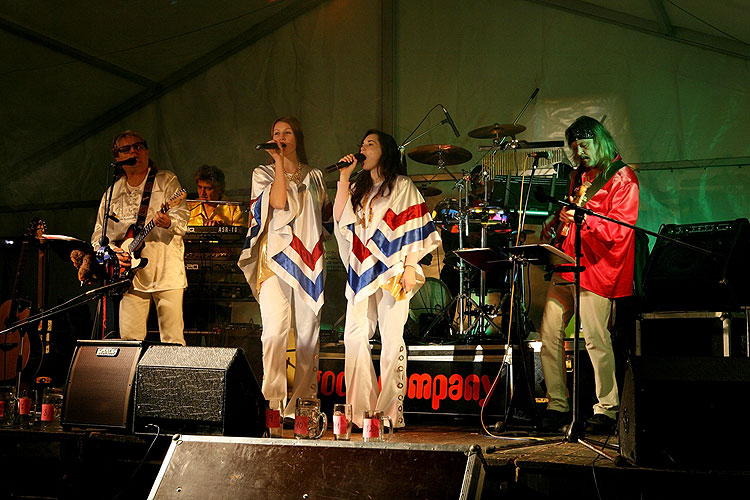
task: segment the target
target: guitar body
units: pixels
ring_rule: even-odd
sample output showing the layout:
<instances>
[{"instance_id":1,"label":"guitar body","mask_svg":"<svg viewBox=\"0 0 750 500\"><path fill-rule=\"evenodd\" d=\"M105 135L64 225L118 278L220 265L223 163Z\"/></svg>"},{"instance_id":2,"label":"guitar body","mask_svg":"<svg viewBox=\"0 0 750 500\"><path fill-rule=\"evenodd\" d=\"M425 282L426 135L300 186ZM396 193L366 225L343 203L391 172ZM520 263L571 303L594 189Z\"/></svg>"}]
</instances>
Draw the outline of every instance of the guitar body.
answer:
<instances>
[{"instance_id":1,"label":"guitar body","mask_svg":"<svg viewBox=\"0 0 750 500\"><path fill-rule=\"evenodd\" d=\"M18 373L18 362L20 345L23 337L23 349L21 353L21 368L22 374L29 370L33 371L32 377L39 369L43 355L43 346L39 335L35 330L29 334L17 329L0 336L0 378L3 382L15 379ZM0 330L4 330L29 317L31 304L27 299L22 299L20 290L23 279L26 259L29 251L29 244L28 239L39 238L46 230L46 224L41 219L35 218L31 223L25 235L26 240L23 242L16 273L15 282L12 298L0 305Z\"/></svg>"},{"instance_id":2,"label":"guitar body","mask_svg":"<svg viewBox=\"0 0 750 500\"><path fill-rule=\"evenodd\" d=\"M19 330L14 330L7 334L0 336L0 378L3 382L15 379L17 372L17 361L19 350L21 335ZM6 300L0 307L0 325L5 329L16 321L9 321L11 314L12 300ZM22 357L22 367L25 368L29 360L31 348L28 334L23 333L24 341ZM30 309L26 308L18 313L16 320L21 321L27 318L30 314Z\"/></svg>"},{"instance_id":3,"label":"guitar body","mask_svg":"<svg viewBox=\"0 0 750 500\"><path fill-rule=\"evenodd\" d=\"M121 268L121 274L129 273L133 273L147 264L148 260L147 258L141 258L141 252L146 243L144 243L131 253L131 265L129 269L125 268ZM134 236L128 236L134 228L130 227L126 236L126 237L118 246L126 251L134 243Z\"/></svg>"},{"instance_id":4,"label":"guitar body","mask_svg":"<svg viewBox=\"0 0 750 500\"><path fill-rule=\"evenodd\" d=\"M148 259L139 257L145 244L145 238L155 226L153 218L143 228L139 233L136 227L131 225L128 229L124 239L116 245L131 255L131 265L129 269L125 268L121 268L121 276L126 274L131 278L137 270L143 267L148 263ZM177 191L160 209L160 213L166 213L185 199L187 194L184 188Z\"/></svg>"}]
</instances>

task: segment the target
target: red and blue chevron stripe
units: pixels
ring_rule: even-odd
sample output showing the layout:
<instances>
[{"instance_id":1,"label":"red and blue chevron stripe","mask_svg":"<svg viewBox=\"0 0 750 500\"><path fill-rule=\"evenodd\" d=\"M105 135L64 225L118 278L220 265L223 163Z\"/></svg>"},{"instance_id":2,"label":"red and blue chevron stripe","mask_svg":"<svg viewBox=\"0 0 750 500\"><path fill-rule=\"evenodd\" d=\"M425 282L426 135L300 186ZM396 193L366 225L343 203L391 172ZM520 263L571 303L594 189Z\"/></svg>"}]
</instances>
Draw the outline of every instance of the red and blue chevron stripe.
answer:
<instances>
[{"instance_id":1,"label":"red and blue chevron stripe","mask_svg":"<svg viewBox=\"0 0 750 500\"><path fill-rule=\"evenodd\" d=\"M411 206L397 214L389 208L386 213L380 226L366 243L362 242L355 232L355 222L346 226L352 237L352 254L355 258L349 258L347 282L348 286L355 295L373 284L402 257L401 253L408 247L417 244L428 239L437 229L430 217L426 204L422 202Z\"/></svg>"},{"instance_id":2,"label":"red and blue chevron stripe","mask_svg":"<svg viewBox=\"0 0 750 500\"><path fill-rule=\"evenodd\" d=\"M250 227L243 246L243 250L250 248L258 234L260 232L262 215L262 198L263 194L261 193L257 198L251 201L251 206L252 218L250 223Z\"/></svg>"},{"instance_id":3,"label":"red and blue chevron stripe","mask_svg":"<svg viewBox=\"0 0 750 500\"><path fill-rule=\"evenodd\" d=\"M281 253L273 257L273 260L283 268L294 279L298 282L307 295L309 295L314 302L318 302L322 295L324 288L323 257L324 253L323 248L323 238L319 240L312 252L308 251L298 237L294 235L291 245Z\"/></svg>"}]
</instances>

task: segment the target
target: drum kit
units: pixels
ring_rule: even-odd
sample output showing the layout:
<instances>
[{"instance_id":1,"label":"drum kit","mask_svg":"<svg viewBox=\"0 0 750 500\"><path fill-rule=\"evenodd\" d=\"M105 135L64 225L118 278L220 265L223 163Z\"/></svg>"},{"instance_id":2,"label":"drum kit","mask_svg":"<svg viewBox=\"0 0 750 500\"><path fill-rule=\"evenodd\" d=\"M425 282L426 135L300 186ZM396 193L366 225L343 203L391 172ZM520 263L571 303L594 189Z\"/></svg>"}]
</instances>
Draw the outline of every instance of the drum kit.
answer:
<instances>
[{"instance_id":1,"label":"drum kit","mask_svg":"<svg viewBox=\"0 0 750 500\"><path fill-rule=\"evenodd\" d=\"M445 171L455 182L456 197L446 197L438 202L433 213L433 219L443 235L445 255L444 265L452 267L458 274L457 294L436 314L431 324L419 334L426 340L439 324L449 324L449 332L439 332L434 338L446 333L458 341L471 341L477 335L484 336L486 331L503 330L496 322L506 301L504 297L497 305L487 305L488 273L493 288L507 291L513 278L508 276L511 266L501 264L510 262L497 253L498 248L522 243L526 230L519 239L515 226L518 222L517 211L491 204L493 174L485 163L478 165L471 171L462 170L460 176L455 175L448 167L468 163L472 158L472 153L462 147L445 144L431 144L412 148L407 154L413 160L419 163L436 166L439 171ZM515 136L526 129L524 125L496 123L475 129L467 134L474 139L492 139L494 150L515 143ZM424 197L442 195L441 190L432 186L428 182L417 186ZM451 249L447 243L448 238L454 240L458 237L457 248ZM479 276L478 284L474 277L478 270ZM492 244L487 244L490 236L494 239ZM476 300L472 297L472 292L476 292ZM511 142L505 143L507 138L512 138Z\"/></svg>"}]
</instances>

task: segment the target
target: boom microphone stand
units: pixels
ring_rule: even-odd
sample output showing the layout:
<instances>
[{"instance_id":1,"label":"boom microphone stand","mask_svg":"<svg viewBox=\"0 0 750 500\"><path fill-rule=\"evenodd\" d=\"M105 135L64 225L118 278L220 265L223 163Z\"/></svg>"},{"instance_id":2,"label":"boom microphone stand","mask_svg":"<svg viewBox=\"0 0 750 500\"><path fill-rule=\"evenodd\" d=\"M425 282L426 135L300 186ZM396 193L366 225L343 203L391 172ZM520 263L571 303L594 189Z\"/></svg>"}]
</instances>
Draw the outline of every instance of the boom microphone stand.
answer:
<instances>
[{"instance_id":1,"label":"boom microphone stand","mask_svg":"<svg viewBox=\"0 0 750 500\"><path fill-rule=\"evenodd\" d=\"M576 229L574 240L575 261L574 266L564 265L555 267L555 272L565 271L574 273L575 300L574 319L573 385L572 412L572 422L568 427L564 437L565 441L578 443L583 445L601 456L614 462L616 458L595 447L591 443L612 449L620 450L617 445L606 444L585 439L583 424L580 420L580 399L579 348L581 323L580 316L580 273L585 269L581 265L582 252L580 235L585 215L596 217L657 237L662 237L684 246L708 255L717 255L716 253L636 226L598 213L580 206L574 203L558 199L547 195L539 189L535 193L536 197L575 211L574 218Z\"/></svg>"}]
</instances>

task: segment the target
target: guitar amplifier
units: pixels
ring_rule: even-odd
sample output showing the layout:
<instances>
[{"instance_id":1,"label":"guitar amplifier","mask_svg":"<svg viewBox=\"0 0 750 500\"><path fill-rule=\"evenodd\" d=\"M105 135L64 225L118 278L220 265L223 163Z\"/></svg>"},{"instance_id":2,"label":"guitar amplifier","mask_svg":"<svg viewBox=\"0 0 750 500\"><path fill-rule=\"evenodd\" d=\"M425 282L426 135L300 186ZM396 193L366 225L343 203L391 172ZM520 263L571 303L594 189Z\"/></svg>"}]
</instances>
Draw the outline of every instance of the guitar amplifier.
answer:
<instances>
[{"instance_id":1,"label":"guitar amplifier","mask_svg":"<svg viewBox=\"0 0 750 500\"><path fill-rule=\"evenodd\" d=\"M680 225L670 224L661 226L659 233L675 239L714 252L709 255L662 238L658 239L649 258L644 281L644 311L680 310L725 311L738 310L741 306L750 304L750 288L748 284L750 277L750 223L745 217L731 221L713 222Z\"/></svg>"}]
</instances>

